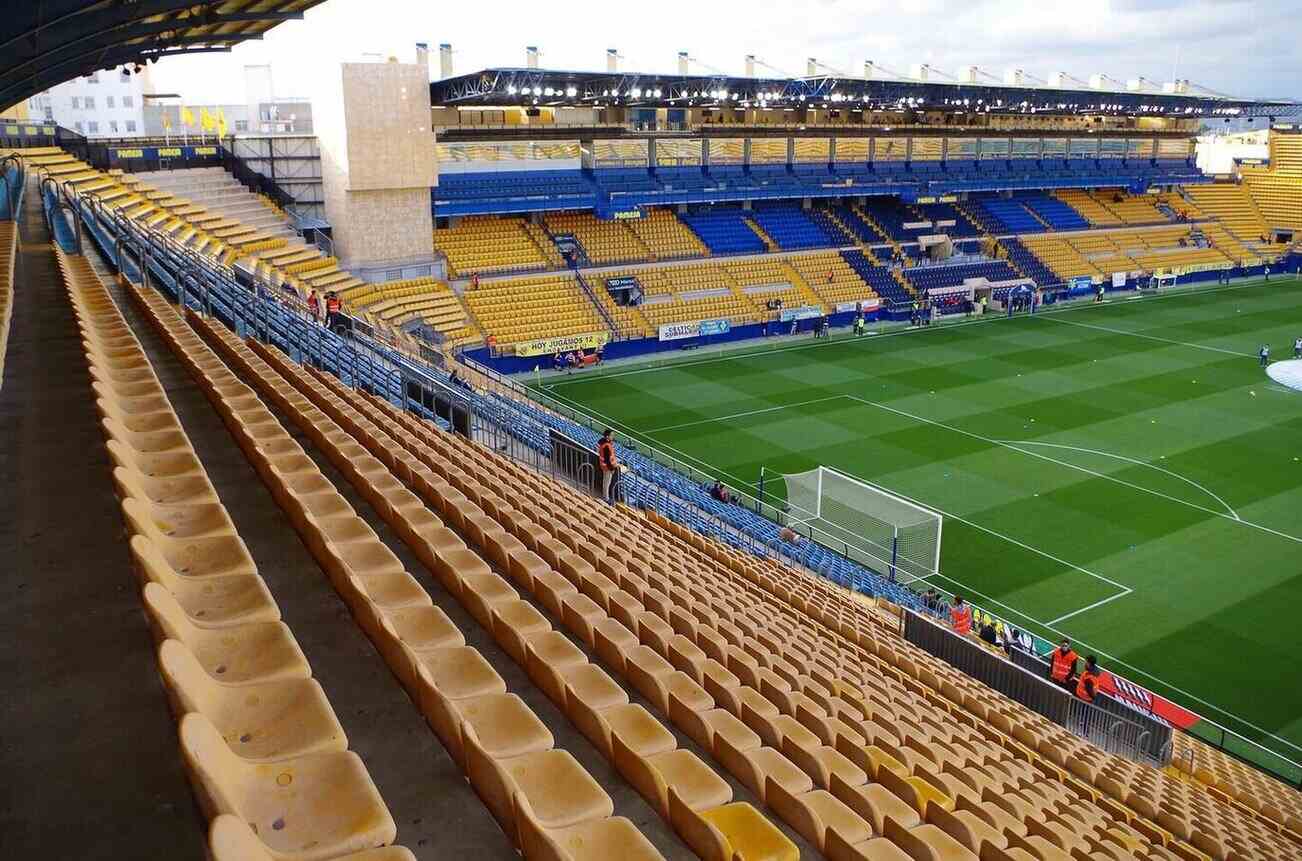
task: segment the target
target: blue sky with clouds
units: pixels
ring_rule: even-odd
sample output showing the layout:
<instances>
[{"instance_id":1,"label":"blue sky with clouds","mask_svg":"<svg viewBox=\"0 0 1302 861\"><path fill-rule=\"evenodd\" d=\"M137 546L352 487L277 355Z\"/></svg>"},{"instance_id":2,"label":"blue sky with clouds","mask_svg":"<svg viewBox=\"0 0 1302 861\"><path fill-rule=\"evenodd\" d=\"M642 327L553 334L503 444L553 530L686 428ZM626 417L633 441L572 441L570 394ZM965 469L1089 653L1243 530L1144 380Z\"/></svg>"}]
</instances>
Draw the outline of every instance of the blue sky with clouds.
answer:
<instances>
[{"instance_id":1,"label":"blue sky with clouds","mask_svg":"<svg viewBox=\"0 0 1302 861\"><path fill-rule=\"evenodd\" d=\"M300 20L283 24L262 40L239 47L229 54L166 60L154 67L155 90L180 93L189 102L243 102L243 64L272 63L278 95L311 95L313 77L325 64L376 54L411 59L416 41L453 43L457 74L491 66L523 65L525 45L540 45L545 68L604 69L605 48L618 47L624 70L674 71L677 52L684 49L705 66L740 75L748 52L786 73L803 74L807 56L848 74L861 74L865 59L902 72L922 61L953 74L973 63L998 76L1012 66L1042 78L1060 70L1083 79L1100 72L1122 80L1140 76L1159 82L1179 76L1216 91L1237 95L1302 98L1302 20L1298 0L976 0L956 3L945 0L748 0L744 4L659 0L655 4L585 3L552 4L499 0L490 4L417 0L328 0Z\"/></svg>"}]
</instances>

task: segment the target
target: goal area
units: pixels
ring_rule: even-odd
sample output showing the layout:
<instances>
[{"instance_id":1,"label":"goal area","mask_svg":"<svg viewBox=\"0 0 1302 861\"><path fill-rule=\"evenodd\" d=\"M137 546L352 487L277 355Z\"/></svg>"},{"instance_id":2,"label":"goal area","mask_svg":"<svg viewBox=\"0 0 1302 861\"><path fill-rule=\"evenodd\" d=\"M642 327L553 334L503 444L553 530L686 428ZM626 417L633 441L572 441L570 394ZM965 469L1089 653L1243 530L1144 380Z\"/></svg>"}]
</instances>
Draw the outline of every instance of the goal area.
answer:
<instances>
[{"instance_id":1,"label":"goal area","mask_svg":"<svg viewBox=\"0 0 1302 861\"><path fill-rule=\"evenodd\" d=\"M849 558L902 584L907 584L938 574L943 521L941 514L874 485L823 466L805 472L781 475L786 487L789 523L794 528L806 527L814 539L835 549L841 549Z\"/></svg>"}]
</instances>

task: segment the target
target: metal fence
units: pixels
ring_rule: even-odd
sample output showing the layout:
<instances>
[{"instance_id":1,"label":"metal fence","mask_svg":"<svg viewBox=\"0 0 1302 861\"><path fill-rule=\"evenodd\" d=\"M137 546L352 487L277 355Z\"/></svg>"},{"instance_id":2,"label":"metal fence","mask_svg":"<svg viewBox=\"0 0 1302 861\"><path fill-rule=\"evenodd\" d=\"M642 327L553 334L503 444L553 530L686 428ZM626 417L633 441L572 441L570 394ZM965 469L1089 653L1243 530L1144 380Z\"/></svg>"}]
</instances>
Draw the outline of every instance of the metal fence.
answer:
<instances>
[{"instance_id":1,"label":"metal fence","mask_svg":"<svg viewBox=\"0 0 1302 861\"><path fill-rule=\"evenodd\" d=\"M1103 707L1079 699L1048 680L1042 674L997 654L935 622L911 611L904 611L903 634L906 639L943 661L1106 751L1132 760L1163 766L1171 761L1171 727L1152 721L1132 720Z\"/></svg>"}]
</instances>

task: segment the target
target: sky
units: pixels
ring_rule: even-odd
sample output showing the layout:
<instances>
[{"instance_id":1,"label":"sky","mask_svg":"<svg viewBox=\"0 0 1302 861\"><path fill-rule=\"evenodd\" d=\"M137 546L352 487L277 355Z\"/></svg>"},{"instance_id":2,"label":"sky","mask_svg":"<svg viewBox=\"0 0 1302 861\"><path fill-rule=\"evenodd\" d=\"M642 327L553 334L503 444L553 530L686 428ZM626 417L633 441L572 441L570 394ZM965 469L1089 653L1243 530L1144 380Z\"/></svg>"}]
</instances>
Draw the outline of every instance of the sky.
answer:
<instances>
[{"instance_id":1,"label":"sky","mask_svg":"<svg viewBox=\"0 0 1302 861\"><path fill-rule=\"evenodd\" d=\"M239 46L230 53L165 59L151 69L155 91L177 93L189 104L244 102L243 65L271 63L277 97L312 96L312 80L325 63L393 56L411 62L416 42L452 43L456 75L488 67L523 66L526 45L538 45L544 69L605 69L605 49L618 48L621 71L675 72L679 50L690 53L693 73L743 74L745 54L755 54L762 63L759 74L803 75L808 56L841 74L861 75L865 59L902 74L922 61L951 75L972 64L1000 77L1007 68L1019 68L1043 80L1058 70L1086 80L1096 72L1121 80L1142 76L1156 83L1182 77L1213 91L1247 97L1302 98L1302 23L1295 0L953 0L747 0L743 3L660 0L652 4L568 4L496 0L487 8L476 3L417 0L328 0L297 21L282 23L263 39ZM431 58L432 77L438 77L437 56Z\"/></svg>"}]
</instances>

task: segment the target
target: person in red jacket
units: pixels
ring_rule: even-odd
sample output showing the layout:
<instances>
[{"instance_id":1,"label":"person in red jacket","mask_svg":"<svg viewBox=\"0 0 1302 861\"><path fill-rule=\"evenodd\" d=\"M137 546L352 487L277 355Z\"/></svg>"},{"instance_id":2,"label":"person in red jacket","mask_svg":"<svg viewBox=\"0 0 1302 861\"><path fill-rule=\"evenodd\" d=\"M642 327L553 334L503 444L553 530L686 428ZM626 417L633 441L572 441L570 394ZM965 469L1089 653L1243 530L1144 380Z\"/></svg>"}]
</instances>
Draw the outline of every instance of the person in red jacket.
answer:
<instances>
[{"instance_id":1,"label":"person in red jacket","mask_svg":"<svg viewBox=\"0 0 1302 861\"><path fill-rule=\"evenodd\" d=\"M315 290L310 290L307 301L307 305L311 316L314 322L320 322L320 300L318 295Z\"/></svg>"},{"instance_id":2,"label":"person in red jacket","mask_svg":"<svg viewBox=\"0 0 1302 861\"><path fill-rule=\"evenodd\" d=\"M602 495L607 502L614 503L614 497L615 479L621 467L617 457L613 440L613 432L608 427L602 434L597 446L597 451L602 482Z\"/></svg>"},{"instance_id":3,"label":"person in red jacket","mask_svg":"<svg viewBox=\"0 0 1302 861\"><path fill-rule=\"evenodd\" d=\"M1059 647L1050 654L1050 680L1072 691L1072 679L1076 671L1077 653L1073 650L1069 639L1064 638Z\"/></svg>"},{"instance_id":4,"label":"person in red jacket","mask_svg":"<svg viewBox=\"0 0 1302 861\"><path fill-rule=\"evenodd\" d=\"M1098 692L1098 687L1102 677L1102 670L1098 667L1095 655L1089 655L1086 659L1086 667L1081 673L1076 688L1075 695L1086 702L1093 702Z\"/></svg>"},{"instance_id":5,"label":"person in red jacket","mask_svg":"<svg viewBox=\"0 0 1302 861\"><path fill-rule=\"evenodd\" d=\"M955 632L962 636L967 636L972 628L973 615L971 606L966 604L961 595L955 595L953 604L950 611L951 624Z\"/></svg>"}]
</instances>

